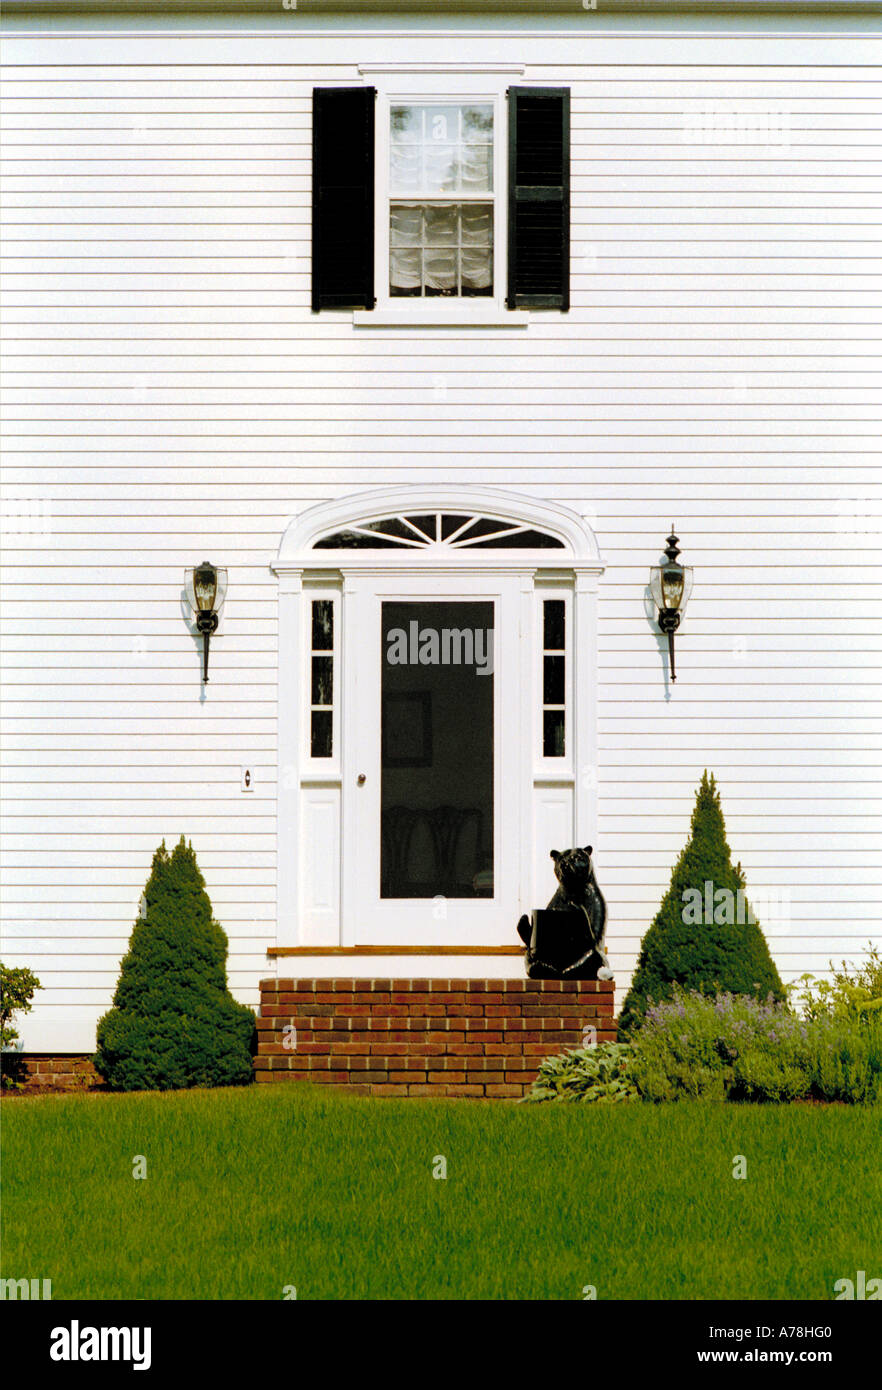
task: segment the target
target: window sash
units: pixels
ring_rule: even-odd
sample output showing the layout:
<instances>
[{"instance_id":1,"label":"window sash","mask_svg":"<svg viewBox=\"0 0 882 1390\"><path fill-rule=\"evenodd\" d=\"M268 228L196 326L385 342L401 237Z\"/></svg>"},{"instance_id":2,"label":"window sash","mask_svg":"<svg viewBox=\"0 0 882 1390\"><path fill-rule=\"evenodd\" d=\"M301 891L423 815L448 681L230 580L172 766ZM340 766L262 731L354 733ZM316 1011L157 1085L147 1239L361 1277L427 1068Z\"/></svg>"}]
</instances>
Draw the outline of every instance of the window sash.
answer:
<instances>
[{"instance_id":1,"label":"window sash","mask_svg":"<svg viewBox=\"0 0 882 1390\"><path fill-rule=\"evenodd\" d=\"M303 754L306 766L315 769L330 769L339 762L341 677L340 658L340 616L339 591L309 587L304 589L305 604L304 609L302 707L304 712L303 727ZM317 646L314 627L315 604L324 603L330 606L332 628L330 646L324 644L324 638L319 635ZM320 737L314 742L313 733L320 726L328 729L330 749L328 753L313 751L322 741ZM330 700L321 698L324 693L316 690L316 679L330 675Z\"/></svg>"},{"instance_id":2,"label":"window sash","mask_svg":"<svg viewBox=\"0 0 882 1390\"><path fill-rule=\"evenodd\" d=\"M489 312L504 313L506 288L507 194L508 165L506 131L506 80L502 78L488 86L485 79L479 84L453 79L458 89L439 90L437 76L422 86L418 78L400 79L378 93L376 129L376 198L375 281L378 310L389 312L425 313L434 320L455 304L458 313L474 314L476 321ZM391 232L391 204L433 204L490 203L493 209L492 294L437 293L413 295L391 293L391 249ZM391 182L391 111L394 106L415 105L493 105L493 134L492 189L479 192L418 193L412 190L393 192Z\"/></svg>"},{"instance_id":3,"label":"window sash","mask_svg":"<svg viewBox=\"0 0 882 1390\"><path fill-rule=\"evenodd\" d=\"M567 774L572 770L573 756L573 704L572 693L573 667L572 594L571 590L543 584L536 589L534 661L534 676L535 743L538 765L546 772ZM546 637L546 605L549 601L563 603L564 636L562 645L548 645ZM546 699L546 657L563 661L563 699L552 701ZM558 714L562 715L563 735L563 753L557 754L548 752L545 745L546 724L549 720L556 721Z\"/></svg>"}]
</instances>

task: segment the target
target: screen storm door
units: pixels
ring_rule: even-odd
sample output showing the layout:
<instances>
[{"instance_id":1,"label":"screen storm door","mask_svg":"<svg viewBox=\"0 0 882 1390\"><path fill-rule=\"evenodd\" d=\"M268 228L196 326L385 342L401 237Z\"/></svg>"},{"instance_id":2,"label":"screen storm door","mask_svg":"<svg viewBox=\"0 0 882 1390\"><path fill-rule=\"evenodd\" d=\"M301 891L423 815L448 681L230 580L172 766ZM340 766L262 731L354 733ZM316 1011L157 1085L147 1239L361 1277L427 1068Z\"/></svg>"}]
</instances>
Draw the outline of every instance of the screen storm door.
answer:
<instances>
[{"instance_id":1,"label":"screen storm door","mask_svg":"<svg viewBox=\"0 0 882 1390\"><path fill-rule=\"evenodd\" d=\"M355 848L356 942L367 944L466 944L492 940L491 925L503 913L515 913L519 895L516 817L511 816L517 772L516 722L506 715L505 689L517 669L517 594L495 581L496 593L462 594L435 581L429 594L394 592L395 584L366 584L359 596L359 621L354 635L357 691L350 729L355 757L344 794L345 841Z\"/></svg>"}]
</instances>

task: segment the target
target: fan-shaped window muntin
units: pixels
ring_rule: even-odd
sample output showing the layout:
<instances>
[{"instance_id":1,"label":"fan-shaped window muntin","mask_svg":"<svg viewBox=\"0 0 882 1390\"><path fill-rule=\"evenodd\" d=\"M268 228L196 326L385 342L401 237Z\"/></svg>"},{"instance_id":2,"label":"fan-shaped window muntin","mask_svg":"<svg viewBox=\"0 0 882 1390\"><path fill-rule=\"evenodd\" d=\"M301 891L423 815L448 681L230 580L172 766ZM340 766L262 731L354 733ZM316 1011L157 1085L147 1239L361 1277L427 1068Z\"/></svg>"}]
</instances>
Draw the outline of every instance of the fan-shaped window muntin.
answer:
<instances>
[{"instance_id":1,"label":"fan-shaped window muntin","mask_svg":"<svg viewBox=\"0 0 882 1390\"><path fill-rule=\"evenodd\" d=\"M356 521L313 542L313 549L322 550L385 549L420 551L441 548L454 550L519 549L564 549L564 542L548 532L539 530L527 523L480 513L439 512L434 513L396 514L381 518Z\"/></svg>"}]
</instances>

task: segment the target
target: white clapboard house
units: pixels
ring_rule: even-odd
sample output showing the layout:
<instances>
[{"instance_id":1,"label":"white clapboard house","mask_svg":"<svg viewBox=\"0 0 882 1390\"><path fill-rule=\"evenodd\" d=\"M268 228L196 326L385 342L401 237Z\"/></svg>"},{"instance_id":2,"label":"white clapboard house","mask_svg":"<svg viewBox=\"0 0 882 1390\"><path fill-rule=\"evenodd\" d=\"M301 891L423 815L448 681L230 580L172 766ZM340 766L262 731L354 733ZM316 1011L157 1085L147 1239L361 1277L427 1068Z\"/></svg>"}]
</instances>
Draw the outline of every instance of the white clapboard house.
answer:
<instances>
[{"instance_id":1,"label":"white clapboard house","mask_svg":"<svg viewBox=\"0 0 882 1390\"><path fill-rule=\"evenodd\" d=\"M521 976L516 920L554 892L550 849L590 844L609 909L608 945L620 1000L687 831L702 770L717 774L731 844L785 981L880 941L880 370L882 53L879 4L456 3L284 0L196 4L6 0L4 23L4 961L32 967L44 985L20 1031L30 1052L88 1052L111 996L156 845L191 838L229 944L230 987L251 1005L265 976ZM675 639L676 682L649 583L673 525L694 585ZM207 656L187 588L206 594L205 561L227 587Z\"/></svg>"}]
</instances>

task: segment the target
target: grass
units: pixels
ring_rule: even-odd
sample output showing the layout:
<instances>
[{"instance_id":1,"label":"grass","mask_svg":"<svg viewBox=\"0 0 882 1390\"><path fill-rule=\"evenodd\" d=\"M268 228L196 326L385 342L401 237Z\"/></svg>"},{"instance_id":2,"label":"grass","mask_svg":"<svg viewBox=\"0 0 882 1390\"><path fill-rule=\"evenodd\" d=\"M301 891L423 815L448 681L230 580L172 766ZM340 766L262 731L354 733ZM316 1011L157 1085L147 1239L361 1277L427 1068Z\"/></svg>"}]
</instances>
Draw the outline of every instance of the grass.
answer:
<instances>
[{"instance_id":1,"label":"grass","mask_svg":"<svg viewBox=\"0 0 882 1390\"><path fill-rule=\"evenodd\" d=\"M54 1299L281 1299L285 1285L295 1285L299 1299L579 1299L589 1283L601 1299L831 1299L837 1278L878 1275L882 1237L881 1108L687 1104L604 1107L364 1100L300 1086L199 1092L15 1100L3 1104L4 1194L3 1276L51 1278ZM732 1180L733 1158L747 1157L747 1180ZM447 1157L447 1180L432 1179L434 1156ZM147 1179L132 1179L135 1155L147 1159Z\"/></svg>"}]
</instances>

